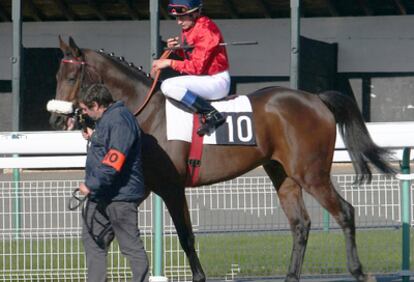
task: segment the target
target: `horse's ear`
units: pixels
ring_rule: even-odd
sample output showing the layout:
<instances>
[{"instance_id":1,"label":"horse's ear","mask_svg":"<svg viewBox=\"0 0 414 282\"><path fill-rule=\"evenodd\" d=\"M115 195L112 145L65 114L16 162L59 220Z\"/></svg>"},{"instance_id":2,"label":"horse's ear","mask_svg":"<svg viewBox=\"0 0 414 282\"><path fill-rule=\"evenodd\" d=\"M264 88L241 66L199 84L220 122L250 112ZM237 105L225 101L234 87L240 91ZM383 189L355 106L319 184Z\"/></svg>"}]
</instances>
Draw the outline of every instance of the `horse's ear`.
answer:
<instances>
[{"instance_id":1,"label":"horse's ear","mask_svg":"<svg viewBox=\"0 0 414 282\"><path fill-rule=\"evenodd\" d=\"M69 37L69 45L72 52L72 55L75 57L80 57L81 55L81 51L79 47L78 47L72 37Z\"/></svg>"},{"instance_id":2,"label":"horse's ear","mask_svg":"<svg viewBox=\"0 0 414 282\"><path fill-rule=\"evenodd\" d=\"M66 55L69 51L70 53L69 49L69 46L63 41L60 35L58 36L59 40L59 44L61 51Z\"/></svg>"}]
</instances>

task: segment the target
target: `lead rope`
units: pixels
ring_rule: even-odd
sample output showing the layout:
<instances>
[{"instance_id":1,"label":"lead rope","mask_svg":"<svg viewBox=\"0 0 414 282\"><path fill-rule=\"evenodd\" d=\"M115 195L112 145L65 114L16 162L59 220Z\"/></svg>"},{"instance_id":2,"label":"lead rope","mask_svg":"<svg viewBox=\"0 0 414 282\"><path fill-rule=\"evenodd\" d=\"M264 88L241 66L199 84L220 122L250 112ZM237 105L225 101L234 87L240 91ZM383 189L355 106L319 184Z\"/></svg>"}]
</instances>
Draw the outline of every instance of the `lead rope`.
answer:
<instances>
[{"instance_id":1,"label":"lead rope","mask_svg":"<svg viewBox=\"0 0 414 282\"><path fill-rule=\"evenodd\" d=\"M139 115L148 103L150 99L154 93L154 91L158 82L161 71L162 70L159 70L154 73L151 70L151 77L153 77L153 82L151 86L151 87L147 93L146 98L144 102L140 107L134 114L135 116ZM166 59L169 57L172 52L172 50L168 50L164 51L160 58L161 59Z\"/></svg>"},{"instance_id":2,"label":"lead rope","mask_svg":"<svg viewBox=\"0 0 414 282\"><path fill-rule=\"evenodd\" d=\"M96 204L95 208L90 216L87 215L90 211L90 201L87 195L83 197L79 195L79 187L72 192L72 197L73 198L69 199L68 208L69 210L73 211L80 207L81 207L81 216L83 220L85 226L88 232L92 238L101 248L105 248L105 237L107 233L111 231L112 227L107 217L104 213L100 213L108 220L108 223L103 223L96 217L96 213L98 209L99 203ZM100 225L102 230L96 235L93 231L94 231L94 226L95 222ZM88 218L91 218L89 223Z\"/></svg>"},{"instance_id":3,"label":"lead rope","mask_svg":"<svg viewBox=\"0 0 414 282\"><path fill-rule=\"evenodd\" d=\"M92 239L97 243L97 245L104 249L105 245L105 236L110 230L111 232L112 227L106 215L102 214L108 221L108 223L104 224L96 218L96 214L99 204L97 204L90 217L90 224L88 221L88 213L90 209L90 201L88 196L83 196L80 194L80 190L81 189L77 188L72 192L72 196L69 200L68 205L69 210L73 211L80 207L81 209L81 216L83 220L85 226ZM96 236L94 233L94 223L97 222L101 226L102 230ZM88 150L90 141L88 138L86 151Z\"/></svg>"}]
</instances>

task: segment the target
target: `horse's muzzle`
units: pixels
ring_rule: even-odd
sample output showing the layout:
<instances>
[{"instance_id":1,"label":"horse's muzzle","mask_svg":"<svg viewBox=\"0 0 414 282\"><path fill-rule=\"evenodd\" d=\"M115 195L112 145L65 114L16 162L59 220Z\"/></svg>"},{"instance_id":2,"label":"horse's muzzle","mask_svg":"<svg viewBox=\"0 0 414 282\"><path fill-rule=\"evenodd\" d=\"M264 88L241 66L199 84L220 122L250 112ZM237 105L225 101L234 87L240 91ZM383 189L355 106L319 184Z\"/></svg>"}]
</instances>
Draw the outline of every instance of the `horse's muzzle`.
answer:
<instances>
[{"instance_id":1,"label":"horse's muzzle","mask_svg":"<svg viewBox=\"0 0 414 282\"><path fill-rule=\"evenodd\" d=\"M50 119L49 118L49 123L54 130L72 130L73 128L73 124L71 127L71 124L70 119L74 119L64 115L53 113L52 112Z\"/></svg>"}]
</instances>

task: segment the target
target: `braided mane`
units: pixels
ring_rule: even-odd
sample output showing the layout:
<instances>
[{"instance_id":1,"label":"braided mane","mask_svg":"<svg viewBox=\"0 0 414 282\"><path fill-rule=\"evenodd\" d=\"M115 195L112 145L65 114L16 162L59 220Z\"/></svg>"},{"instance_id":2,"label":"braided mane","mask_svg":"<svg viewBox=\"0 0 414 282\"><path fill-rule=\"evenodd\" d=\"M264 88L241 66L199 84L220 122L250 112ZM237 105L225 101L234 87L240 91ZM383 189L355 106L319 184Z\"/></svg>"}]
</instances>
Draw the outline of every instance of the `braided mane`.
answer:
<instances>
[{"instance_id":1,"label":"braided mane","mask_svg":"<svg viewBox=\"0 0 414 282\"><path fill-rule=\"evenodd\" d=\"M114 52L108 53L107 53L102 49L95 51L99 54L105 57L118 65L123 67L126 70L130 72L136 76L147 79L150 83L153 80L150 74L144 71L142 66L137 67L134 63L130 62L127 62L123 56L115 56Z\"/></svg>"}]
</instances>

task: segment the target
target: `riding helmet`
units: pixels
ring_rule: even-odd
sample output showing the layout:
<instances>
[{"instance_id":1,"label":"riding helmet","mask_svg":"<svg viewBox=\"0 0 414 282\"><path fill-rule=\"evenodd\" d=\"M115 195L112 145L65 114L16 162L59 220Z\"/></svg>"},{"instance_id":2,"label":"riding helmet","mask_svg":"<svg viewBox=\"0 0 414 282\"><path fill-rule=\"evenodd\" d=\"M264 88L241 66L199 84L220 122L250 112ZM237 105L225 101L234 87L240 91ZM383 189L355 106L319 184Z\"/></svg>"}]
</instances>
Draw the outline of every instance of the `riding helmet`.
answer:
<instances>
[{"instance_id":1,"label":"riding helmet","mask_svg":"<svg viewBox=\"0 0 414 282\"><path fill-rule=\"evenodd\" d=\"M202 5L202 1L200 0L169 0L168 11L169 14L173 16L180 16L192 13L200 9Z\"/></svg>"}]
</instances>

